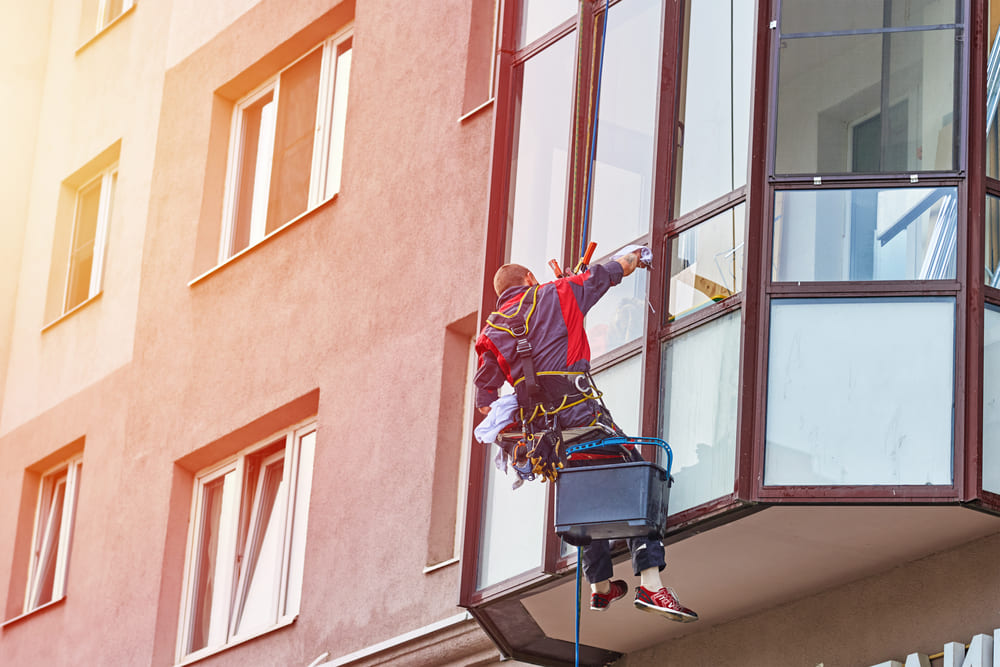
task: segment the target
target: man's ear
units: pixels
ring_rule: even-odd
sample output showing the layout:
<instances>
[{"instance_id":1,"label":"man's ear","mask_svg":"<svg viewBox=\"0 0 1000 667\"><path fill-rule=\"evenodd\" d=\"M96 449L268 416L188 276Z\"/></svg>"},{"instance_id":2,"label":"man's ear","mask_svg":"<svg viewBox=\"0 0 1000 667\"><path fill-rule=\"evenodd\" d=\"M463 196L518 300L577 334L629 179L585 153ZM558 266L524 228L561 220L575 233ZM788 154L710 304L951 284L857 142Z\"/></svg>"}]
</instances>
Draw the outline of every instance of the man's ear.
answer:
<instances>
[{"instance_id":1,"label":"man's ear","mask_svg":"<svg viewBox=\"0 0 1000 667\"><path fill-rule=\"evenodd\" d=\"M525 277L525 284L528 286L533 286L539 284L533 273L529 271Z\"/></svg>"}]
</instances>

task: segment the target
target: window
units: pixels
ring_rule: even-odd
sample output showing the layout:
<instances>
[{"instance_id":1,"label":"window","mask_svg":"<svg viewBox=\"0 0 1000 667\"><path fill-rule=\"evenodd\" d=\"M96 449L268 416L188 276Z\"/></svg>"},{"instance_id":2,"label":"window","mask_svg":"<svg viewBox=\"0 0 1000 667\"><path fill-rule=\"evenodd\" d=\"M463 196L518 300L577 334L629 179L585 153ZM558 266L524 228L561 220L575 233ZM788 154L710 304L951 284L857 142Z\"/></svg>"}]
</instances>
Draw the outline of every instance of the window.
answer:
<instances>
[{"instance_id":1,"label":"window","mask_svg":"<svg viewBox=\"0 0 1000 667\"><path fill-rule=\"evenodd\" d=\"M302 585L302 571L316 434L314 422L283 433L196 475L181 622L179 658L197 657L292 621L298 612Z\"/></svg>"},{"instance_id":2,"label":"window","mask_svg":"<svg viewBox=\"0 0 1000 667\"><path fill-rule=\"evenodd\" d=\"M957 187L939 187L935 188L875 188L781 191L775 193L774 218L773 279L779 281L907 280L954 279L956 273Z\"/></svg>"},{"instance_id":3,"label":"window","mask_svg":"<svg viewBox=\"0 0 1000 667\"><path fill-rule=\"evenodd\" d=\"M946 485L953 482L952 463L956 299L950 297L779 299L772 301L767 393L764 485Z\"/></svg>"},{"instance_id":4,"label":"window","mask_svg":"<svg viewBox=\"0 0 1000 667\"><path fill-rule=\"evenodd\" d=\"M118 173L117 165L114 165L77 190L63 307L63 314L97 295L101 290L105 249Z\"/></svg>"},{"instance_id":5,"label":"window","mask_svg":"<svg viewBox=\"0 0 1000 667\"><path fill-rule=\"evenodd\" d=\"M98 7L97 33L108 26L117 18L123 14L134 5L133 0L100 0Z\"/></svg>"},{"instance_id":6,"label":"window","mask_svg":"<svg viewBox=\"0 0 1000 667\"><path fill-rule=\"evenodd\" d=\"M958 75L963 41L960 6L955 0L916 0L904 3L867 0L852 3L850 11L824 0L797 0L781 3L779 30L775 172L779 174L827 173L883 173L940 170L957 171L959 153L956 149L960 116Z\"/></svg>"},{"instance_id":7,"label":"window","mask_svg":"<svg viewBox=\"0 0 1000 667\"><path fill-rule=\"evenodd\" d=\"M82 465L82 456L77 456L43 475L41 480L35 517L24 609L26 613L64 597L69 554Z\"/></svg>"},{"instance_id":8,"label":"window","mask_svg":"<svg viewBox=\"0 0 1000 667\"><path fill-rule=\"evenodd\" d=\"M220 262L257 243L270 233L334 196L340 190L348 89L352 50L352 37L348 31L327 40L235 105L232 124L224 210L223 234L219 256Z\"/></svg>"}]
</instances>

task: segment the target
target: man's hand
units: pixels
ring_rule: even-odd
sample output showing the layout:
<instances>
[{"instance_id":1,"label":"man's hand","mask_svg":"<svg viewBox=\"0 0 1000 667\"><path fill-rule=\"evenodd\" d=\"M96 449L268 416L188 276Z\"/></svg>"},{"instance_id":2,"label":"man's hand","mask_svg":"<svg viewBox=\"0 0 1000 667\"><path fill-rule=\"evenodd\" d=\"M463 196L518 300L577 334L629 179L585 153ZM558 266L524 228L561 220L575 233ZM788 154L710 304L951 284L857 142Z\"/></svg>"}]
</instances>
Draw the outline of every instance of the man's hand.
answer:
<instances>
[{"instance_id":1,"label":"man's hand","mask_svg":"<svg viewBox=\"0 0 1000 667\"><path fill-rule=\"evenodd\" d=\"M636 250L615 260L617 262L622 266L624 276L630 275L635 269L644 267L644 263L640 262L641 250Z\"/></svg>"},{"instance_id":2,"label":"man's hand","mask_svg":"<svg viewBox=\"0 0 1000 667\"><path fill-rule=\"evenodd\" d=\"M491 411L491 407L489 406L483 406L478 408L479 412L484 415L486 415Z\"/></svg>"}]
</instances>

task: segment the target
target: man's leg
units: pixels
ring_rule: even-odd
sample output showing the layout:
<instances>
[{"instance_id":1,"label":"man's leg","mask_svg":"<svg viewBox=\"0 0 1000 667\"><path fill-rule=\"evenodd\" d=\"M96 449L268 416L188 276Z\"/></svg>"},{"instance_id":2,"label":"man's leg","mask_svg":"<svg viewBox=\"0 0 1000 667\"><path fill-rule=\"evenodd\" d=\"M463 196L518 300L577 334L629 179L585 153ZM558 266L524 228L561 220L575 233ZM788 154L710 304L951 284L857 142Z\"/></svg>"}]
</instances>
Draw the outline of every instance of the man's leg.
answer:
<instances>
[{"instance_id":1,"label":"man's leg","mask_svg":"<svg viewBox=\"0 0 1000 667\"><path fill-rule=\"evenodd\" d=\"M681 605L672 589L664 586L659 574L665 567L665 552L661 541L642 538L632 538L628 542L632 557L633 571L642 580L636 591L635 606L642 610L660 614L671 620L683 622L690 622L698 620L697 614L692 610Z\"/></svg>"},{"instance_id":2,"label":"man's leg","mask_svg":"<svg viewBox=\"0 0 1000 667\"><path fill-rule=\"evenodd\" d=\"M612 602L625 596L629 590L628 586L624 581L618 580L612 581L613 566L610 554L610 543L606 540L597 540L582 548L582 563L583 571L591 585L590 609L596 611L602 611L608 608Z\"/></svg>"}]
</instances>

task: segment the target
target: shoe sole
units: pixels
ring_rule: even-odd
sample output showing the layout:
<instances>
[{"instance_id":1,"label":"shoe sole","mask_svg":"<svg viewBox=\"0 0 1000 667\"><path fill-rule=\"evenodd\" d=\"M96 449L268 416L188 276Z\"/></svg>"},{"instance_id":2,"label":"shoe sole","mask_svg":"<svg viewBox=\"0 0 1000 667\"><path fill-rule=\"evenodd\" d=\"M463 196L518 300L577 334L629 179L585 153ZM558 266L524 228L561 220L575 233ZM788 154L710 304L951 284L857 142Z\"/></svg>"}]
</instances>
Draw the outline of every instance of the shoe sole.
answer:
<instances>
[{"instance_id":1,"label":"shoe sole","mask_svg":"<svg viewBox=\"0 0 1000 667\"><path fill-rule=\"evenodd\" d=\"M634 600L634 606L639 610L659 615L673 621L684 623L694 622L698 620L698 616L693 616L679 612L643 602L639 600Z\"/></svg>"}]
</instances>

